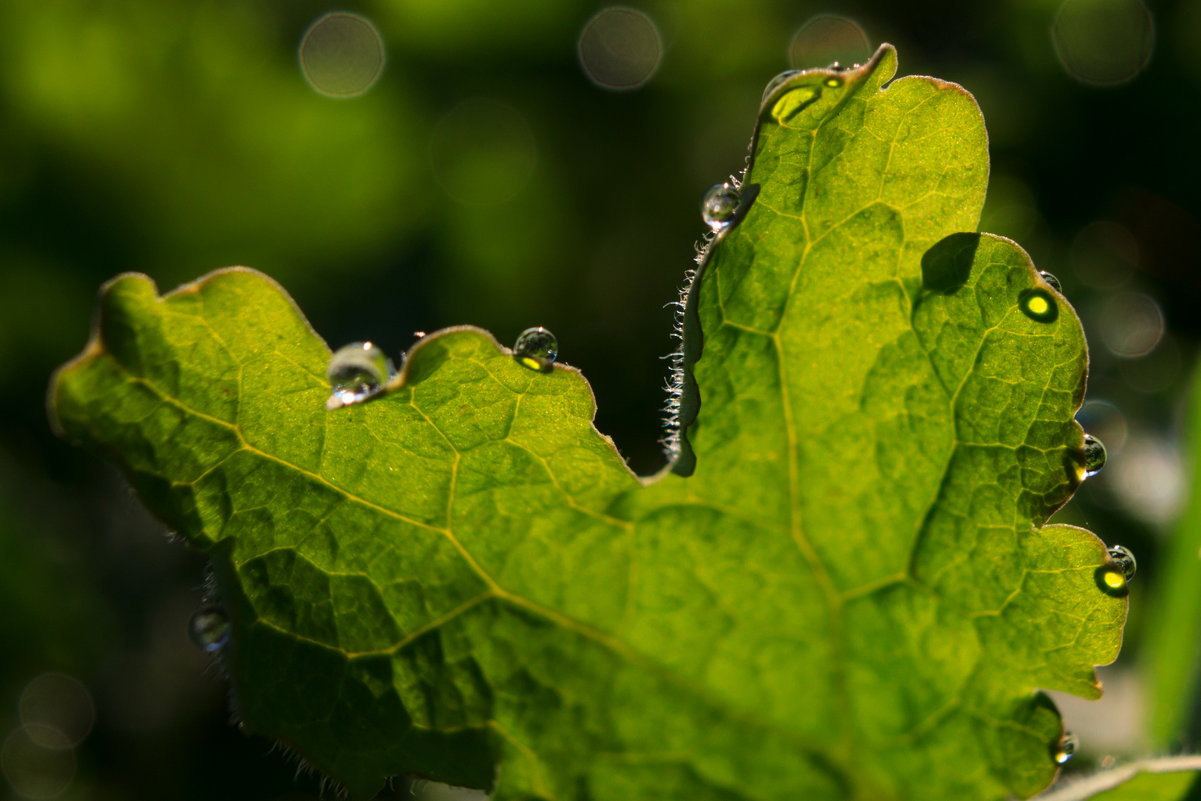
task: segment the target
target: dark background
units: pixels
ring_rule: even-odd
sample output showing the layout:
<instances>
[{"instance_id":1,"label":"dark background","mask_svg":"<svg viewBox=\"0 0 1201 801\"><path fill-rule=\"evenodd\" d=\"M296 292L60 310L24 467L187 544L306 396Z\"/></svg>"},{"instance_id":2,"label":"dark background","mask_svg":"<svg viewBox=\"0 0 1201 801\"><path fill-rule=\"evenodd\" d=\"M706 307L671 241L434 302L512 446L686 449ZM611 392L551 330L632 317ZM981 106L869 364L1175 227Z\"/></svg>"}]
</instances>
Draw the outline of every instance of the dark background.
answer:
<instances>
[{"instance_id":1,"label":"dark background","mask_svg":"<svg viewBox=\"0 0 1201 801\"><path fill-rule=\"evenodd\" d=\"M201 596L204 560L165 538L111 467L52 436L42 400L53 369L82 349L98 285L121 271L144 271L166 290L226 264L250 265L279 279L331 345L369 338L395 354L410 346L415 331L473 322L509 342L525 327L543 324L559 335L561 360L582 368L598 395L598 422L640 474L657 469L671 302L702 231L698 201L708 186L741 169L763 85L782 69L864 59L881 40L898 46L901 74L930 74L965 85L980 100L991 135L992 187L981 229L1013 237L1060 280L1085 322L1093 362L1084 423L1110 445L1110 464L1059 517L1131 546L1141 561L1126 652L1107 680L1116 705L1084 745L1084 760L1144 750L1138 647L1146 622L1138 605L1188 488L1180 426L1199 330L1198 120L1201 3L1013 0L991 4L758 2L637 3L612 27L582 31L603 5L563 0L407 0L351 4L56 0L0 5L0 372L0 789L15 798L300 799L317 795L315 779L292 780L293 764L228 726L224 685L184 632ZM359 98L328 98L308 84L297 53L308 26L334 9L361 15L375 24L388 60L377 83ZM318 37L310 42L360 65L371 54ZM599 86L581 66L580 42L598 79L640 84L621 92ZM308 62L316 83L342 79Z\"/></svg>"}]
</instances>

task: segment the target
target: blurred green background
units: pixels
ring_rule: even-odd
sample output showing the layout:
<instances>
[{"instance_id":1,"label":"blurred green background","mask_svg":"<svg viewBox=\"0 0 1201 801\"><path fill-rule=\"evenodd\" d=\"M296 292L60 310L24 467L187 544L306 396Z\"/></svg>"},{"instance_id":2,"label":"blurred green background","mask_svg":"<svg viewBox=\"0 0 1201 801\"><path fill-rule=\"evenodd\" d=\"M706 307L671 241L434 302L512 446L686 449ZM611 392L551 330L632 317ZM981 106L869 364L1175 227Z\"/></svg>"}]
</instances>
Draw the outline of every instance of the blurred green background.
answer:
<instances>
[{"instance_id":1,"label":"blurred green background","mask_svg":"<svg viewBox=\"0 0 1201 801\"><path fill-rule=\"evenodd\" d=\"M598 395L597 423L641 474L660 467L661 412L673 299L703 230L697 206L705 189L741 169L763 85L783 69L863 60L881 40L899 47L900 74L930 74L965 85L980 100L992 138L992 186L982 229L1013 237L1058 278L1085 321L1093 360L1084 424L1109 445L1110 463L1059 516L1132 548L1140 560L1126 650L1105 674L1107 700L1064 707L1083 742L1081 763L1157 748L1197 748L1198 714L1149 734L1154 687L1144 654L1166 616L1149 607L1169 584L1166 564L1182 565L1173 586L1201 585L1194 544L1167 558L1187 494L1192 456L1182 437L1190 374L1201 330L1201 229L1197 217L1201 4L1179 1L1145 5L1127 0L1009 0L992 4L935 3L665 2L616 7L566 0L398 0L350 4L57 0L0 5L0 368L10 378L0 388L0 792L14 798L303 799L317 796L316 779L293 780L294 764L229 725L223 682L185 633L203 592L204 560L167 540L110 466L52 436L42 402L52 369L82 349L98 285L123 270L147 272L164 291L221 266L244 263L278 278L331 345L368 338L397 355L418 331L474 322L509 343L525 326L546 325L559 336L561 360L582 368ZM1192 654L1199 633L1188 620L1164 639Z\"/></svg>"}]
</instances>

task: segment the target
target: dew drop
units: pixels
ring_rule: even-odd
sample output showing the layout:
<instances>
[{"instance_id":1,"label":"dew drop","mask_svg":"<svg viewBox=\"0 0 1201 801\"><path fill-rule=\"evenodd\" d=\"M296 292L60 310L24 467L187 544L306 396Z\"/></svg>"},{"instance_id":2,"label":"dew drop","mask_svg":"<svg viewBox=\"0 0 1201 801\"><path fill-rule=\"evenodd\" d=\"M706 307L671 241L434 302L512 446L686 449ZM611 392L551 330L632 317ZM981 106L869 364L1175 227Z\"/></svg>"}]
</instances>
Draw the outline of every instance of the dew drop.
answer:
<instances>
[{"instance_id":1,"label":"dew drop","mask_svg":"<svg viewBox=\"0 0 1201 801\"><path fill-rule=\"evenodd\" d=\"M831 76L822 83L828 88L839 88L842 84L842 79L834 76ZM841 69L836 61L832 69Z\"/></svg>"},{"instance_id":2,"label":"dew drop","mask_svg":"<svg viewBox=\"0 0 1201 801\"><path fill-rule=\"evenodd\" d=\"M1126 547L1119 545L1115 545L1107 549L1108 555L1113 567L1120 570L1126 582L1128 582L1133 579L1137 571L1137 562L1132 552Z\"/></svg>"},{"instance_id":3,"label":"dew drop","mask_svg":"<svg viewBox=\"0 0 1201 801\"><path fill-rule=\"evenodd\" d=\"M1137 570L1137 564L1133 553L1122 545L1115 545L1107 549L1108 561L1096 569L1095 576L1096 583L1101 590L1112 597L1124 597L1129 593L1128 584L1133 578Z\"/></svg>"},{"instance_id":4,"label":"dew drop","mask_svg":"<svg viewBox=\"0 0 1201 801\"><path fill-rule=\"evenodd\" d=\"M518 337L513 348L514 357L518 363L529 369L546 373L550 372L558 354L558 345L557 338L547 329L540 326L526 329Z\"/></svg>"},{"instance_id":5,"label":"dew drop","mask_svg":"<svg viewBox=\"0 0 1201 801\"><path fill-rule=\"evenodd\" d=\"M1046 271L1040 271L1039 275L1045 283L1052 287L1056 291L1062 293L1062 286L1058 278L1051 273Z\"/></svg>"},{"instance_id":6,"label":"dew drop","mask_svg":"<svg viewBox=\"0 0 1201 801\"><path fill-rule=\"evenodd\" d=\"M393 365L381 349L370 342L355 342L338 349L331 358L327 373L332 392L326 404L328 411L360 403L380 393L393 372Z\"/></svg>"},{"instance_id":7,"label":"dew drop","mask_svg":"<svg viewBox=\"0 0 1201 801\"><path fill-rule=\"evenodd\" d=\"M229 640L230 626L228 618L223 610L217 606L208 606L194 613L189 622L189 636L195 645L208 653L213 653L222 649Z\"/></svg>"},{"instance_id":8,"label":"dew drop","mask_svg":"<svg viewBox=\"0 0 1201 801\"><path fill-rule=\"evenodd\" d=\"M740 194L737 188L728 183L713 185L706 193L702 201L702 220L715 232L719 232L725 229L733 219L738 209L740 201Z\"/></svg>"},{"instance_id":9,"label":"dew drop","mask_svg":"<svg viewBox=\"0 0 1201 801\"><path fill-rule=\"evenodd\" d=\"M1054 298L1047 290L1038 287L1025 290L1020 294L1018 300L1020 308L1028 317L1039 322L1053 322L1058 317L1058 307Z\"/></svg>"},{"instance_id":10,"label":"dew drop","mask_svg":"<svg viewBox=\"0 0 1201 801\"><path fill-rule=\"evenodd\" d=\"M761 100L761 102L765 102L775 91L787 81L796 75L800 74L801 70L789 70L781 73L772 78L765 87Z\"/></svg>"},{"instance_id":11,"label":"dew drop","mask_svg":"<svg viewBox=\"0 0 1201 801\"><path fill-rule=\"evenodd\" d=\"M1053 748L1052 756L1055 763L1061 765L1067 763L1074 755L1078 747L1078 739L1071 731L1065 731L1063 735Z\"/></svg>"},{"instance_id":12,"label":"dew drop","mask_svg":"<svg viewBox=\"0 0 1201 801\"><path fill-rule=\"evenodd\" d=\"M1090 434L1085 434L1083 450L1084 457L1083 478L1088 478L1096 475L1104 468L1107 458L1106 448L1100 439Z\"/></svg>"},{"instance_id":13,"label":"dew drop","mask_svg":"<svg viewBox=\"0 0 1201 801\"><path fill-rule=\"evenodd\" d=\"M1129 593L1128 580L1120 567L1110 561L1097 568L1094 575L1095 581L1100 590L1110 596L1118 598L1124 597Z\"/></svg>"}]
</instances>

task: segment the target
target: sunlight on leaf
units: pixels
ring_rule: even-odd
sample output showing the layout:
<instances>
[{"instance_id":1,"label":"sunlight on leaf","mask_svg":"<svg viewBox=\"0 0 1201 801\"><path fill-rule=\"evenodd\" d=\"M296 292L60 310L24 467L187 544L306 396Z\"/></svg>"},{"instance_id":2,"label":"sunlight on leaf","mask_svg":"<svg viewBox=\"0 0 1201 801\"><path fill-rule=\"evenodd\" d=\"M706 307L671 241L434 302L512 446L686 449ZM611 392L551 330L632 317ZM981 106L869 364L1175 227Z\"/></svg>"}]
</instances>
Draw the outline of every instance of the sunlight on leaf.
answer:
<instances>
[{"instance_id":1,"label":"sunlight on leaf","mask_svg":"<svg viewBox=\"0 0 1201 801\"><path fill-rule=\"evenodd\" d=\"M454 327L421 338L383 394L327 412L329 351L279 285L248 269L225 269L161 297L146 276L122 275L104 288L95 339L53 381L50 412L64 434L118 461L148 506L211 560L232 635L221 652L247 729L275 737L364 799L398 773L495 791L497 799L995 799L1036 794L1054 778L1063 725L1043 688L1099 697L1094 667L1116 658L1127 606L1122 587L1105 588L1106 547L1087 530L1044 523L1085 478L1084 438L1073 417L1082 400L1087 355L1077 315L1011 240L975 233L988 175L985 127L973 98L957 85L919 76L894 80L896 53L886 45L862 69L795 72L773 82L763 102L748 170L709 238L683 314L675 472L639 480L595 427L591 388L573 367L520 359L478 328Z\"/></svg>"}]
</instances>

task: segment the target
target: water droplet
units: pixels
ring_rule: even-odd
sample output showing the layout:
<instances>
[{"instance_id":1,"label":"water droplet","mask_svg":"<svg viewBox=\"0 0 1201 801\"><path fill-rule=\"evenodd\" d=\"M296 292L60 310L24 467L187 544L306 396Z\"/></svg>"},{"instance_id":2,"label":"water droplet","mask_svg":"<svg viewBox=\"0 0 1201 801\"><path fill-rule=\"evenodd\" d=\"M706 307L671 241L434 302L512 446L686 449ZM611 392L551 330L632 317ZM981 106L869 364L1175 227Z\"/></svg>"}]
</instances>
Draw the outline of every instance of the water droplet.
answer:
<instances>
[{"instance_id":1,"label":"water droplet","mask_svg":"<svg viewBox=\"0 0 1201 801\"><path fill-rule=\"evenodd\" d=\"M1133 579L1137 570L1137 562L1132 552L1126 547L1119 545L1115 545L1106 550L1113 566L1120 570L1124 578L1127 582Z\"/></svg>"},{"instance_id":2,"label":"water droplet","mask_svg":"<svg viewBox=\"0 0 1201 801\"><path fill-rule=\"evenodd\" d=\"M787 81L794 76L800 74L801 70L787 70L777 75L770 80L765 88L761 99L761 103L766 101L775 91Z\"/></svg>"},{"instance_id":3,"label":"water droplet","mask_svg":"<svg viewBox=\"0 0 1201 801\"><path fill-rule=\"evenodd\" d=\"M1058 317L1058 307L1054 298L1047 290L1038 287L1025 290L1020 294L1018 300L1020 308L1028 317L1039 322L1053 322Z\"/></svg>"},{"instance_id":4,"label":"water droplet","mask_svg":"<svg viewBox=\"0 0 1201 801\"><path fill-rule=\"evenodd\" d=\"M1078 739L1071 731L1065 731L1063 735L1053 747L1052 755L1055 763L1059 765L1063 765L1071 759L1075 753L1078 747Z\"/></svg>"},{"instance_id":5,"label":"water droplet","mask_svg":"<svg viewBox=\"0 0 1201 801\"><path fill-rule=\"evenodd\" d=\"M194 644L209 654L221 650L229 640L230 626L228 618L223 610L216 606L210 606L197 611L192 617L189 623L189 635Z\"/></svg>"},{"instance_id":6,"label":"water droplet","mask_svg":"<svg viewBox=\"0 0 1201 801\"><path fill-rule=\"evenodd\" d=\"M513 347L514 357L521 365L529 369L546 373L550 373L558 353L558 347L557 338L548 330L540 326L526 329L518 337Z\"/></svg>"},{"instance_id":7,"label":"water droplet","mask_svg":"<svg viewBox=\"0 0 1201 801\"><path fill-rule=\"evenodd\" d=\"M1119 598L1124 597L1129 593L1128 580L1120 567L1112 562L1107 562L1096 569L1094 576L1095 582L1100 590L1110 596Z\"/></svg>"},{"instance_id":8,"label":"water droplet","mask_svg":"<svg viewBox=\"0 0 1201 801\"><path fill-rule=\"evenodd\" d=\"M715 232L719 232L725 229L733 219L738 209L740 201L740 194L737 188L728 183L713 185L706 193L702 201L702 220Z\"/></svg>"},{"instance_id":9,"label":"water droplet","mask_svg":"<svg viewBox=\"0 0 1201 801\"><path fill-rule=\"evenodd\" d=\"M380 393L394 370L391 362L380 348L369 342L355 342L338 349L331 358L327 373L332 392L326 404L328 411L360 403Z\"/></svg>"},{"instance_id":10,"label":"water droplet","mask_svg":"<svg viewBox=\"0 0 1201 801\"><path fill-rule=\"evenodd\" d=\"M1090 434L1084 434L1084 440L1083 453L1084 457L1083 478L1088 478L1096 475L1104 468L1107 457L1106 449L1101 440Z\"/></svg>"},{"instance_id":11,"label":"water droplet","mask_svg":"<svg viewBox=\"0 0 1201 801\"><path fill-rule=\"evenodd\" d=\"M1039 275L1043 280L1046 283L1056 291L1062 293L1062 286L1058 278L1051 273L1046 271L1040 271Z\"/></svg>"},{"instance_id":12,"label":"water droplet","mask_svg":"<svg viewBox=\"0 0 1201 801\"><path fill-rule=\"evenodd\" d=\"M1124 597L1129 593L1128 584L1133 578L1137 569L1137 564L1133 553L1122 545L1115 545L1107 549L1108 562L1099 566L1095 573L1095 579L1098 586L1105 593L1113 597Z\"/></svg>"},{"instance_id":13,"label":"water droplet","mask_svg":"<svg viewBox=\"0 0 1201 801\"><path fill-rule=\"evenodd\" d=\"M839 88L842 84L842 79L834 76L831 76L823 82L826 87L831 88ZM837 61L835 63L834 69L842 69L837 66Z\"/></svg>"}]
</instances>

